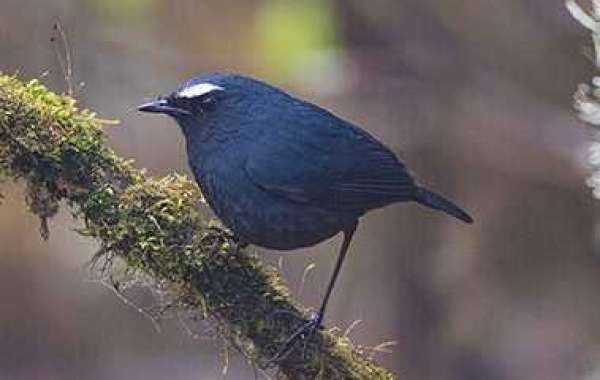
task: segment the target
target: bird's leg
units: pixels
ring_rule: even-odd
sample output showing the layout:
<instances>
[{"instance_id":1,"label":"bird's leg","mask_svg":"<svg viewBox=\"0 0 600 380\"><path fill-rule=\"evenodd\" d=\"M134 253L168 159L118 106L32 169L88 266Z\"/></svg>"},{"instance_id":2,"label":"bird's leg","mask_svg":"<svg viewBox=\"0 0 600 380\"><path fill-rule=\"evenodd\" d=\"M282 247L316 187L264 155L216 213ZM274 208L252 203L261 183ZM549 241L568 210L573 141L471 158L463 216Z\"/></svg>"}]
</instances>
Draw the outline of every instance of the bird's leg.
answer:
<instances>
[{"instance_id":1,"label":"bird's leg","mask_svg":"<svg viewBox=\"0 0 600 380\"><path fill-rule=\"evenodd\" d=\"M326 292L318 312L312 314L308 321L294 332L286 341L281 348L269 362L268 364L274 363L283 359L288 356L297 341L304 340L304 352L306 350L308 343L312 338L314 334L322 325L326 308L333 289L351 242L352 237L356 229L356 223L349 228L343 231L344 236L342 244L334 270L329 282Z\"/></svg>"},{"instance_id":2,"label":"bird's leg","mask_svg":"<svg viewBox=\"0 0 600 380\"><path fill-rule=\"evenodd\" d=\"M357 224L355 223L348 229L343 231L344 237L338 258L325 295L318 313L316 315L315 325L319 329L323 320L326 308L337 278L350 245L351 240L356 229Z\"/></svg>"}]
</instances>

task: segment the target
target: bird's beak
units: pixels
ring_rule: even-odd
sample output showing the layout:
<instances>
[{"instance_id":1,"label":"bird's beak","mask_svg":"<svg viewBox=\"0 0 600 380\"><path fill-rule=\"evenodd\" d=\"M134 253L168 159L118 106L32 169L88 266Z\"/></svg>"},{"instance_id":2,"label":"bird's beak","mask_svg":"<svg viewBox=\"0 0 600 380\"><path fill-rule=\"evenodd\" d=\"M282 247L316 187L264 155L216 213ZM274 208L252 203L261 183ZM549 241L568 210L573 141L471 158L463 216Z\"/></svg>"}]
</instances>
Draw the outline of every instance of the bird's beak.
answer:
<instances>
[{"instance_id":1,"label":"bird's beak","mask_svg":"<svg viewBox=\"0 0 600 380\"><path fill-rule=\"evenodd\" d=\"M152 113L162 113L172 115L190 115L190 112L176 107L171 106L168 104L168 100L164 99L158 99L138 106L138 111Z\"/></svg>"}]
</instances>

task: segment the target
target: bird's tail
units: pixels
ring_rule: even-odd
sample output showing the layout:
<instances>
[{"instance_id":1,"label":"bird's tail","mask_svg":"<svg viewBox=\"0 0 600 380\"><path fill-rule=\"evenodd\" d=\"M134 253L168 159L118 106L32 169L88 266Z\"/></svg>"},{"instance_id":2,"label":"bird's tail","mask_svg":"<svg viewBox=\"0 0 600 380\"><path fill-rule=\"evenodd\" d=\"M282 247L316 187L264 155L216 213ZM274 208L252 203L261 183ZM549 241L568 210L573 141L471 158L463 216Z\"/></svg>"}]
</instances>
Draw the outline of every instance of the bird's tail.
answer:
<instances>
[{"instance_id":1,"label":"bird's tail","mask_svg":"<svg viewBox=\"0 0 600 380\"><path fill-rule=\"evenodd\" d=\"M422 187L417 187L413 196L414 201L433 209L440 210L450 215L467 223L472 223L473 221L472 217L459 207L452 202L439 195Z\"/></svg>"}]
</instances>

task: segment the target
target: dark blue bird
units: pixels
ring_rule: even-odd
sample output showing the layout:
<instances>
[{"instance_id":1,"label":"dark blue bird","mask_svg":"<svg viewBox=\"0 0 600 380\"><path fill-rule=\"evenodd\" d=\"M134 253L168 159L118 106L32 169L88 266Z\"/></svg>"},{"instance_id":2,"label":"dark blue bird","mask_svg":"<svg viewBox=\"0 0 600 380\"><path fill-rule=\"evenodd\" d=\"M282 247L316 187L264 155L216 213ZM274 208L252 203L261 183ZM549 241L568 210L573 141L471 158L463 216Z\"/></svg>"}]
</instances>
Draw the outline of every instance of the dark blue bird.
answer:
<instances>
[{"instance_id":1,"label":"dark blue bird","mask_svg":"<svg viewBox=\"0 0 600 380\"><path fill-rule=\"evenodd\" d=\"M390 150L367 132L319 107L294 97L281 90L251 78L230 74L208 74L190 80L169 95L140 106L139 111L163 113L173 117L179 124L185 137L190 166L201 189L213 211L243 242L278 250L289 250L314 245L340 232L345 233L338 260L320 309L314 320L313 327L320 327L328 300L359 218L370 210L398 202L413 201L451 215L470 224L473 219L452 202L416 183L406 168Z\"/></svg>"}]
</instances>

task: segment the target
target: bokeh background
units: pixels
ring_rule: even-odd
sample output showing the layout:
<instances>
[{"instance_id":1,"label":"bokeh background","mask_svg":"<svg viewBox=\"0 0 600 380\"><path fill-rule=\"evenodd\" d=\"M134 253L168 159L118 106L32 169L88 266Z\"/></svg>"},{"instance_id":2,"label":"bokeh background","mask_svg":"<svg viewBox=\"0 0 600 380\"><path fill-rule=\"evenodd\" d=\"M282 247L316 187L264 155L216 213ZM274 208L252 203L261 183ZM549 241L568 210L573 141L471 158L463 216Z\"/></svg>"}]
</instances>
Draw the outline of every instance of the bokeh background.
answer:
<instances>
[{"instance_id":1,"label":"bokeh background","mask_svg":"<svg viewBox=\"0 0 600 380\"><path fill-rule=\"evenodd\" d=\"M72 52L74 93L81 103L98 111L101 117L122 121L106 130L112 147L155 175L188 171L181 136L171 120L135 113L136 104L174 88L179 81L201 72L220 70L237 71L265 79L324 106L370 130L403 158L423 182L458 201L472 212L477 222L472 227L413 205L394 205L364 217L330 306L327 323L345 329L356 320L363 320L350 334L355 343L373 346L388 341L397 341L391 352L377 355L378 360L403 379L510 379L517 380L600 379L600 279L598 207L585 183L588 172L584 161L590 133L574 119L570 100L576 84L592 76L592 64L584 55L589 36L568 15L561 0L370 0L0 0L0 70L28 78L41 77L56 92L68 89L60 67L61 45L51 41L53 24L60 19ZM65 212L51 222L51 238L45 243L38 235L39 222L25 210L22 186L6 183L1 186L6 197L0 209L0 379L253 379L254 370L234 354L224 376L221 346L201 331L193 338L177 320L163 322L159 333L148 319L91 279L85 265L97 246L73 232L77 225ZM308 305L317 306L335 259L338 239L292 254L260 252L266 261L277 263L282 256L283 270L294 295ZM313 261L317 265L301 287L303 269Z\"/></svg>"}]
</instances>

